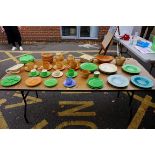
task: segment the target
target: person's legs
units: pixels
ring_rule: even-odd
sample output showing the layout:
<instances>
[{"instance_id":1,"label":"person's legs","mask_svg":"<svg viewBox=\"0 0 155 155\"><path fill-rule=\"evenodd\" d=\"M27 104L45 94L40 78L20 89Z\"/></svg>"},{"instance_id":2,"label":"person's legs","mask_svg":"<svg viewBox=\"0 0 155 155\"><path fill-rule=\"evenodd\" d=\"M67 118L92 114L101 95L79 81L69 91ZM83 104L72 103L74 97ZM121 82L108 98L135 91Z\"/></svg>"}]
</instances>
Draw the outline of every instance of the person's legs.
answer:
<instances>
[{"instance_id":1,"label":"person's legs","mask_svg":"<svg viewBox=\"0 0 155 155\"><path fill-rule=\"evenodd\" d=\"M152 31L153 31L154 26L148 26L148 29L145 39L148 40Z\"/></svg>"},{"instance_id":2,"label":"person's legs","mask_svg":"<svg viewBox=\"0 0 155 155\"><path fill-rule=\"evenodd\" d=\"M12 44L12 49L10 50L15 51L17 49L16 46L15 42L10 43Z\"/></svg>"},{"instance_id":3,"label":"person's legs","mask_svg":"<svg viewBox=\"0 0 155 155\"><path fill-rule=\"evenodd\" d=\"M147 26L142 26L140 37L142 37L143 39Z\"/></svg>"},{"instance_id":4,"label":"person's legs","mask_svg":"<svg viewBox=\"0 0 155 155\"><path fill-rule=\"evenodd\" d=\"M18 41L20 51L23 51L23 49L21 41Z\"/></svg>"},{"instance_id":5,"label":"person's legs","mask_svg":"<svg viewBox=\"0 0 155 155\"><path fill-rule=\"evenodd\" d=\"M22 45L21 41L18 41L19 48L21 45L22 47Z\"/></svg>"}]
</instances>

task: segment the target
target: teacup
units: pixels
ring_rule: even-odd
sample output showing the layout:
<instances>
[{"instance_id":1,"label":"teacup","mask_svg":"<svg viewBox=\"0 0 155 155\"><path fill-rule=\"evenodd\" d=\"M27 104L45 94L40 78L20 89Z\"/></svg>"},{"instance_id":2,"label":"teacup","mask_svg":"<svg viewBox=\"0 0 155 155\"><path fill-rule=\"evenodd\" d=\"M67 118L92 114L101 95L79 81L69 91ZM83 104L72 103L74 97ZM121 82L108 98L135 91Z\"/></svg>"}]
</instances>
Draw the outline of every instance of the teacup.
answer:
<instances>
[{"instance_id":1,"label":"teacup","mask_svg":"<svg viewBox=\"0 0 155 155\"><path fill-rule=\"evenodd\" d=\"M73 62L70 62L69 66L71 67L69 68L75 69L77 66L77 62L76 61L72 61Z\"/></svg>"},{"instance_id":2,"label":"teacup","mask_svg":"<svg viewBox=\"0 0 155 155\"><path fill-rule=\"evenodd\" d=\"M100 74L100 72L99 71L95 71L94 73L94 77L98 78Z\"/></svg>"},{"instance_id":3,"label":"teacup","mask_svg":"<svg viewBox=\"0 0 155 155\"><path fill-rule=\"evenodd\" d=\"M57 69L61 69L63 66L64 65L60 62L58 62L57 64L56 62Z\"/></svg>"},{"instance_id":4,"label":"teacup","mask_svg":"<svg viewBox=\"0 0 155 155\"><path fill-rule=\"evenodd\" d=\"M125 57L116 57L116 65L121 66L123 65L126 59Z\"/></svg>"},{"instance_id":5,"label":"teacup","mask_svg":"<svg viewBox=\"0 0 155 155\"><path fill-rule=\"evenodd\" d=\"M66 80L66 84L69 85L73 84L72 83L72 78L67 78Z\"/></svg>"},{"instance_id":6,"label":"teacup","mask_svg":"<svg viewBox=\"0 0 155 155\"><path fill-rule=\"evenodd\" d=\"M75 75L74 74L74 69L69 69L68 71L68 75L71 76Z\"/></svg>"},{"instance_id":7,"label":"teacup","mask_svg":"<svg viewBox=\"0 0 155 155\"><path fill-rule=\"evenodd\" d=\"M36 69L32 69L31 72L31 73L32 76L36 76L37 74L37 70Z\"/></svg>"},{"instance_id":8,"label":"teacup","mask_svg":"<svg viewBox=\"0 0 155 155\"><path fill-rule=\"evenodd\" d=\"M58 70L55 71L55 76L59 76L61 72Z\"/></svg>"},{"instance_id":9,"label":"teacup","mask_svg":"<svg viewBox=\"0 0 155 155\"><path fill-rule=\"evenodd\" d=\"M47 75L47 70L45 69L43 69L41 73L44 77L45 76Z\"/></svg>"},{"instance_id":10,"label":"teacup","mask_svg":"<svg viewBox=\"0 0 155 155\"><path fill-rule=\"evenodd\" d=\"M90 71L86 70L82 70L81 72L81 76L86 79L86 77L87 79L90 73Z\"/></svg>"},{"instance_id":11,"label":"teacup","mask_svg":"<svg viewBox=\"0 0 155 155\"><path fill-rule=\"evenodd\" d=\"M43 61L43 68L45 69L49 69L50 63L47 61Z\"/></svg>"}]
</instances>

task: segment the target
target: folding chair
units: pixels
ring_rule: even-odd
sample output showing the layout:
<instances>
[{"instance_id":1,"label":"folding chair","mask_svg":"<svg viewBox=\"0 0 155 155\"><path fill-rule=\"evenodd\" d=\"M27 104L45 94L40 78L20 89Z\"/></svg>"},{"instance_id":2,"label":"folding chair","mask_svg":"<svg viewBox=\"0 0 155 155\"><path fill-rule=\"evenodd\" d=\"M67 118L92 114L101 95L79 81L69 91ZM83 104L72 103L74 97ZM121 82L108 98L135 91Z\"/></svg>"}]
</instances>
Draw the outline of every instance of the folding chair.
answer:
<instances>
[{"instance_id":1,"label":"folding chair","mask_svg":"<svg viewBox=\"0 0 155 155\"><path fill-rule=\"evenodd\" d=\"M106 55L108 49L112 41L113 37L114 36L117 29L117 27L119 32L119 27L115 26L111 26L108 31L103 40L101 44L101 49L99 50L99 54L102 54L103 52L103 55Z\"/></svg>"}]
</instances>

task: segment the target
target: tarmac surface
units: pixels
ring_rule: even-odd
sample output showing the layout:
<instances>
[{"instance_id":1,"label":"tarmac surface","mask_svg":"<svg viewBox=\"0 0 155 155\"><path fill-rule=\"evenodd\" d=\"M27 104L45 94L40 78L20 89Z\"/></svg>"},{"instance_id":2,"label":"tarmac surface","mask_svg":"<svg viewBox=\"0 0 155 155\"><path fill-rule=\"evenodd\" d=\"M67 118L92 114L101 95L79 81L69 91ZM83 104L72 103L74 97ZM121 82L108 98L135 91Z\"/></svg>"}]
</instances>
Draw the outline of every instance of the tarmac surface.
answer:
<instances>
[{"instance_id":1,"label":"tarmac surface","mask_svg":"<svg viewBox=\"0 0 155 155\"><path fill-rule=\"evenodd\" d=\"M133 100L132 105L133 109L132 114L132 119L130 123L129 122L130 116L129 99L128 95L124 92L120 94L120 98L117 98L117 92L109 92L111 93L103 92L102 93L96 92L95 93L87 92L83 93L79 92L74 93L68 92L39 92L39 98L36 98L35 92L31 92L27 98L28 104L28 118L31 123L27 124L24 119L24 104L20 92L6 91L0 91L0 128L19 129L29 129L34 128L38 129L42 128L49 129L61 128L70 129L87 129L91 128L106 129L115 129L138 128L145 129L143 128L155 129L155 91L148 91L147 93L141 92L136 93ZM26 51L32 51L32 54L37 58L41 58L40 52L45 51L51 51L54 53L57 51L64 51L66 56L70 53L77 57L85 53L93 55L97 54L97 44L93 47L86 46L80 47L78 43L43 43L41 44L25 45L23 46ZM5 69L17 63L19 56L23 55L25 51L20 52L18 51L7 51L11 48L7 45L0 45L0 79L5 75ZM140 62L145 68L149 70L150 65L142 62L136 57L132 56ZM155 68L152 73L155 78ZM113 51L117 47L112 47ZM129 56L125 54L125 56Z\"/></svg>"}]
</instances>

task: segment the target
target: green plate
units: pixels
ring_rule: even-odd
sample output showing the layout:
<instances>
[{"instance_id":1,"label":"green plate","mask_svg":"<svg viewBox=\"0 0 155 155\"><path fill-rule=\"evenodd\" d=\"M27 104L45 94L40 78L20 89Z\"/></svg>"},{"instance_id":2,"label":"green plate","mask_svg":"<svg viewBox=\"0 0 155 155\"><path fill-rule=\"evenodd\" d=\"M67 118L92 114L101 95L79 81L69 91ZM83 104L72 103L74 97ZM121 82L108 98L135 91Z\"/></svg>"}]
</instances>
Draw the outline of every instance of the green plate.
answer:
<instances>
[{"instance_id":1,"label":"green plate","mask_svg":"<svg viewBox=\"0 0 155 155\"><path fill-rule=\"evenodd\" d=\"M33 62L35 58L34 57L33 55L26 54L24 55L19 58L19 61L24 64L31 62Z\"/></svg>"},{"instance_id":2,"label":"green plate","mask_svg":"<svg viewBox=\"0 0 155 155\"><path fill-rule=\"evenodd\" d=\"M141 72L141 69L137 66L130 64L126 64L122 66L122 69L126 72L127 72L131 74L137 74Z\"/></svg>"},{"instance_id":3,"label":"green plate","mask_svg":"<svg viewBox=\"0 0 155 155\"><path fill-rule=\"evenodd\" d=\"M57 79L53 78L51 78L49 79L44 81L44 85L48 87L52 87L56 86L58 82Z\"/></svg>"},{"instance_id":4,"label":"green plate","mask_svg":"<svg viewBox=\"0 0 155 155\"><path fill-rule=\"evenodd\" d=\"M69 77L73 78L77 76L79 74L75 71L74 70L74 75L73 76L69 76L67 71L66 73L66 76Z\"/></svg>"},{"instance_id":5,"label":"green plate","mask_svg":"<svg viewBox=\"0 0 155 155\"><path fill-rule=\"evenodd\" d=\"M40 77L45 78L51 75L51 72L47 71L47 75L45 77L42 73L41 71L40 76Z\"/></svg>"},{"instance_id":6,"label":"green plate","mask_svg":"<svg viewBox=\"0 0 155 155\"><path fill-rule=\"evenodd\" d=\"M20 82L21 80L21 76L17 75L12 75L10 76L5 77L1 80L0 84L5 87L13 86L14 85Z\"/></svg>"},{"instance_id":7,"label":"green plate","mask_svg":"<svg viewBox=\"0 0 155 155\"><path fill-rule=\"evenodd\" d=\"M86 63L82 63L80 66L81 69L83 70L87 70L91 72L92 72L98 69L98 66L96 64L87 62Z\"/></svg>"},{"instance_id":8,"label":"green plate","mask_svg":"<svg viewBox=\"0 0 155 155\"><path fill-rule=\"evenodd\" d=\"M87 83L90 88L95 89L99 89L103 88L104 84L104 81L102 79L93 77L93 78L88 79Z\"/></svg>"},{"instance_id":9,"label":"green plate","mask_svg":"<svg viewBox=\"0 0 155 155\"><path fill-rule=\"evenodd\" d=\"M36 75L32 75L32 73L30 71L28 75L30 76L28 77L35 77L39 76L40 72L38 71L36 71Z\"/></svg>"}]
</instances>

